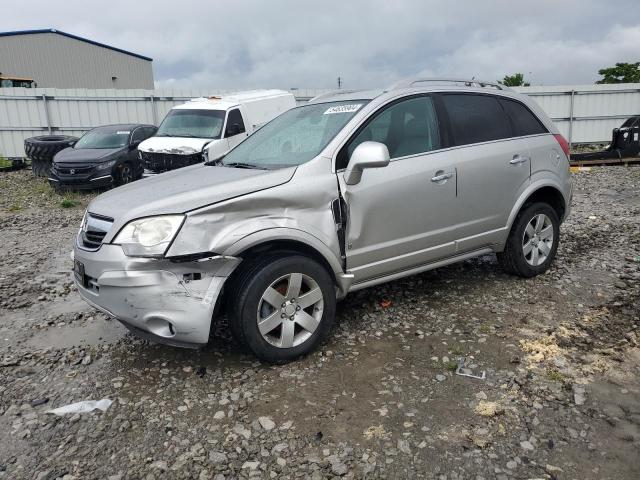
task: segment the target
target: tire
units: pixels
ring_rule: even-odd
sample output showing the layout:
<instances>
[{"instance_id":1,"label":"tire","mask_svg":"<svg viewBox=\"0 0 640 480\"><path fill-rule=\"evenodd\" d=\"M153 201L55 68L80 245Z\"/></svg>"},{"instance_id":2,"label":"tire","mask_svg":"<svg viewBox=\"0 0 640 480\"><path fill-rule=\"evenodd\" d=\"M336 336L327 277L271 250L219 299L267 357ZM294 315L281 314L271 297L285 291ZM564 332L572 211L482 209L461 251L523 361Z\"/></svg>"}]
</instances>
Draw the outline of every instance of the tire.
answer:
<instances>
[{"instance_id":1,"label":"tire","mask_svg":"<svg viewBox=\"0 0 640 480\"><path fill-rule=\"evenodd\" d=\"M547 271L555 258L560 238L560 222L556 212L549 204L538 202L523 207L516 217L503 252L497 254L499 262L506 272L512 274L527 278L535 276Z\"/></svg>"},{"instance_id":2,"label":"tire","mask_svg":"<svg viewBox=\"0 0 640 480\"><path fill-rule=\"evenodd\" d=\"M124 184L130 183L136 180L135 172L134 172L133 168L130 163L126 162L117 167L116 171L116 175L115 182L117 186L126 185Z\"/></svg>"},{"instance_id":3,"label":"tire","mask_svg":"<svg viewBox=\"0 0 640 480\"><path fill-rule=\"evenodd\" d=\"M38 136L25 139L24 144L25 153L31 160L33 175L40 177L47 177L50 171L52 160L56 153L74 144L78 139L78 137L57 135L49 135L45 136Z\"/></svg>"},{"instance_id":4,"label":"tire","mask_svg":"<svg viewBox=\"0 0 640 480\"><path fill-rule=\"evenodd\" d=\"M238 342L249 349L261 360L271 363L285 363L314 350L328 335L335 319L336 298L333 280L324 267L308 257L296 254L281 253L261 259L247 265L230 285L229 292L233 292L234 297L228 299L228 320L231 331ZM293 288L295 294L295 284L299 278L301 286L298 296L289 294L289 288ZM262 334L258 324L259 320L271 319L262 325Z\"/></svg>"}]
</instances>

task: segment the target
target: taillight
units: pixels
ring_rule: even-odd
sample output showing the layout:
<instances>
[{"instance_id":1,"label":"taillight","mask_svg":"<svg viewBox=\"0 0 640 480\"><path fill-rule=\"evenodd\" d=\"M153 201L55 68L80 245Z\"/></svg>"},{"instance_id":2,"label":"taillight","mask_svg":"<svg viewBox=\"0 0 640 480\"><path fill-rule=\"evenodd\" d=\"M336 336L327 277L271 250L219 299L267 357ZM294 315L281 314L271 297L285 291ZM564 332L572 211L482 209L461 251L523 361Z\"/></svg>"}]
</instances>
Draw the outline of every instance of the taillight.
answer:
<instances>
[{"instance_id":1,"label":"taillight","mask_svg":"<svg viewBox=\"0 0 640 480\"><path fill-rule=\"evenodd\" d=\"M560 134L554 134L554 136L563 151L568 159L570 158L570 151L568 143L566 139Z\"/></svg>"}]
</instances>

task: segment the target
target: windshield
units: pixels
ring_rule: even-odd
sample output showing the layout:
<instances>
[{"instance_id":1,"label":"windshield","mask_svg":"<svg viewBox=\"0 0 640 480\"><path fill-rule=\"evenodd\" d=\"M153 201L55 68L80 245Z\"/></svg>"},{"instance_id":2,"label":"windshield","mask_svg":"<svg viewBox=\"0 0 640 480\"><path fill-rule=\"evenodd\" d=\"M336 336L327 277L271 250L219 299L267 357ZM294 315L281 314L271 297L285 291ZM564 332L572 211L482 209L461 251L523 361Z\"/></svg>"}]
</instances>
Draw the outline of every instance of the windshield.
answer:
<instances>
[{"instance_id":1,"label":"windshield","mask_svg":"<svg viewBox=\"0 0 640 480\"><path fill-rule=\"evenodd\" d=\"M107 149L120 148L126 146L129 140L130 130L126 129L118 130L111 129L95 129L88 132L80 138L74 146L75 149Z\"/></svg>"},{"instance_id":2,"label":"windshield","mask_svg":"<svg viewBox=\"0 0 640 480\"><path fill-rule=\"evenodd\" d=\"M237 146L221 161L223 165L241 164L263 168L277 168L300 165L312 159L320 153L324 148L366 102L361 100L306 105L291 109L270 122Z\"/></svg>"},{"instance_id":3,"label":"windshield","mask_svg":"<svg viewBox=\"0 0 640 480\"><path fill-rule=\"evenodd\" d=\"M173 109L169 112L160 126L155 136L163 137L182 137L205 138L209 139L220 138L221 131L224 121L225 112L220 110Z\"/></svg>"}]
</instances>

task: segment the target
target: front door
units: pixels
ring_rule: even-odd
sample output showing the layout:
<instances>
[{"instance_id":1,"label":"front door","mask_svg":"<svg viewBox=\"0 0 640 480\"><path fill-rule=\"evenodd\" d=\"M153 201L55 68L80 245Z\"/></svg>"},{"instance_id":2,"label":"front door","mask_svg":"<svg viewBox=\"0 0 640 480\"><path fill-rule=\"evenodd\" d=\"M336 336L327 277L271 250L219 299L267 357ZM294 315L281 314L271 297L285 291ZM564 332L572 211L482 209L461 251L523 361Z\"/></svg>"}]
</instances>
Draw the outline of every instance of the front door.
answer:
<instances>
[{"instance_id":1,"label":"front door","mask_svg":"<svg viewBox=\"0 0 640 480\"><path fill-rule=\"evenodd\" d=\"M388 167L364 170L360 183L346 186L342 174L338 174L342 194L348 206L347 241L347 268L355 275L355 283L409 269L454 254L457 218L456 171L449 155L441 150L441 134L433 101L430 96L416 96L393 103L375 114L343 148L337 158L348 158L358 144L368 140L387 144L391 159Z\"/></svg>"}]
</instances>

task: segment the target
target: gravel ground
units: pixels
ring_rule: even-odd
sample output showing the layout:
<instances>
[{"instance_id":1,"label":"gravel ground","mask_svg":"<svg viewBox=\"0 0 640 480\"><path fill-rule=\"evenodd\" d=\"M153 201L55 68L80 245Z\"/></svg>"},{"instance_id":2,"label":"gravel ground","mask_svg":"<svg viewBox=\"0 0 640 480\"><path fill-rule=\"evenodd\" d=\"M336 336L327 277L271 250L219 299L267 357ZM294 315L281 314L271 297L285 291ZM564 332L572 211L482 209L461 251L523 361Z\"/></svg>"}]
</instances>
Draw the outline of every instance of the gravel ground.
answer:
<instances>
[{"instance_id":1,"label":"gravel ground","mask_svg":"<svg viewBox=\"0 0 640 480\"><path fill-rule=\"evenodd\" d=\"M504 275L491 255L354 293L338 306L338 325L322 350L287 366L269 366L238 350L223 325L217 325L210 346L200 351L176 349L140 341L81 301L70 280L70 246L90 194L62 198L25 172L1 174L0 188L0 479L165 479L280 478L593 479L640 479L640 306L640 167L603 167L577 174L572 217L564 224L557 260L547 275L525 280ZM57 417L47 411L76 401L113 399L108 410ZM455 375L458 357L466 356L469 372L487 372L484 380Z\"/></svg>"}]
</instances>

